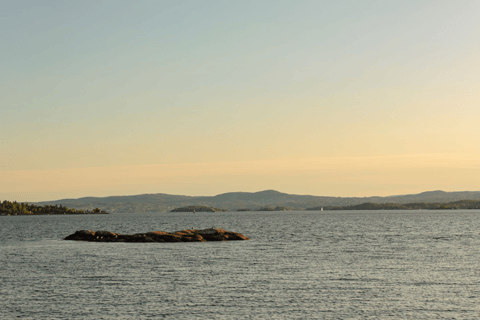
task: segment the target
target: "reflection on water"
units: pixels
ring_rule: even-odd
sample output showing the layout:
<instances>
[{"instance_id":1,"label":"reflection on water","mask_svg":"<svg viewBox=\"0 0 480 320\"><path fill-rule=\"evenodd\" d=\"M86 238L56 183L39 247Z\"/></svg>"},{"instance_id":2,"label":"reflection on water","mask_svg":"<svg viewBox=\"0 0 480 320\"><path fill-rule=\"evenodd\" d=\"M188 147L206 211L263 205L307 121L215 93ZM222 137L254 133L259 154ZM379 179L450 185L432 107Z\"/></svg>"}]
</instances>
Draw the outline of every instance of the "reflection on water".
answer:
<instances>
[{"instance_id":1,"label":"reflection on water","mask_svg":"<svg viewBox=\"0 0 480 320\"><path fill-rule=\"evenodd\" d=\"M86 216L26 216L0 217L0 318L47 319L145 319L149 318L206 319L476 319L479 313L480 211L469 211L309 212L284 212L129 214ZM122 233L134 233L158 230L175 231L189 228L202 229L214 226L242 233L251 241L190 243L97 243L62 241L63 237L79 229L106 230Z\"/></svg>"}]
</instances>

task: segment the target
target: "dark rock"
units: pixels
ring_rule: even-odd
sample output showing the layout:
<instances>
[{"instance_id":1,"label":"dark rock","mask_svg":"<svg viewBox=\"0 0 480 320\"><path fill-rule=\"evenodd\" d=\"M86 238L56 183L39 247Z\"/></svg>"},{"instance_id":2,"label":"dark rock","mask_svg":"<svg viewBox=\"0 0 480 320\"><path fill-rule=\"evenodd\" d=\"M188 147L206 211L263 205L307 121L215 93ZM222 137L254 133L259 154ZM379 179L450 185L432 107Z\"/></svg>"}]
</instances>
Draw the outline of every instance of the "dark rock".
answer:
<instances>
[{"instance_id":1,"label":"dark rock","mask_svg":"<svg viewBox=\"0 0 480 320\"><path fill-rule=\"evenodd\" d=\"M78 240L93 241L95 238L95 233L94 231L86 230L79 230L81 231L76 231L75 233L68 236L63 240Z\"/></svg>"},{"instance_id":2,"label":"dark rock","mask_svg":"<svg viewBox=\"0 0 480 320\"><path fill-rule=\"evenodd\" d=\"M155 231L146 233L130 234L126 234L124 235L102 230L100 231L80 230L71 235L67 236L64 240L94 241L103 242L195 242L216 241L249 240L249 238L239 233L227 231L220 228L209 228L211 229L199 230L192 229L179 231L171 233L162 231Z\"/></svg>"}]
</instances>

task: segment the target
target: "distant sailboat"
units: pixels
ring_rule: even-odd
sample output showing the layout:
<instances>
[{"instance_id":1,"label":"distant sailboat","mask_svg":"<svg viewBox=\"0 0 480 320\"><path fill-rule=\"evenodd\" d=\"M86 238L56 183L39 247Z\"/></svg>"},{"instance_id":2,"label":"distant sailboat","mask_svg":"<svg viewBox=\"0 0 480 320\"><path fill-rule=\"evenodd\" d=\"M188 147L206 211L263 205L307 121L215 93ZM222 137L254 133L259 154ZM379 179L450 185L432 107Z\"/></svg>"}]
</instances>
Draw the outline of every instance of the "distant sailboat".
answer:
<instances>
[{"instance_id":1,"label":"distant sailboat","mask_svg":"<svg viewBox=\"0 0 480 320\"><path fill-rule=\"evenodd\" d=\"M323 213L324 210L322 206L320 211L322 211Z\"/></svg>"}]
</instances>

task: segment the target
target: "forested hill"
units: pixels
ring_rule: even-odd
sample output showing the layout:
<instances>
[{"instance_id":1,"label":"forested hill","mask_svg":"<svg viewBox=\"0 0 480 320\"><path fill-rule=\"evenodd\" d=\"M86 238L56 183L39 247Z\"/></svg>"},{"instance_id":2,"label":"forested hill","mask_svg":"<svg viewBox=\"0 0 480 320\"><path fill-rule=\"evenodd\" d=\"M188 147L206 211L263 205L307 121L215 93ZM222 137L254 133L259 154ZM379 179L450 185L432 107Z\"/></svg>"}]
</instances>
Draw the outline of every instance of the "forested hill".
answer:
<instances>
[{"instance_id":1,"label":"forested hill","mask_svg":"<svg viewBox=\"0 0 480 320\"><path fill-rule=\"evenodd\" d=\"M35 203L43 205L61 205L84 210L92 210L97 207L111 213L130 212L167 212L179 207L194 206L206 206L234 211L241 209L257 210L261 208L282 206L297 210L303 210L308 208L334 206L352 206L366 203L383 204L391 203L396 204L419 203L445 203L463 200L480 200L480 192L476 191L468 192L458 192L430 191L417 194L382 197L335 197L287 194L272 190L267 190L258 192L233 192L221 194L214 196L194 196L159 194L148 194L128 196L96 197L90 197L75 199L66 199Z\"/></svg>"}]
</instances>

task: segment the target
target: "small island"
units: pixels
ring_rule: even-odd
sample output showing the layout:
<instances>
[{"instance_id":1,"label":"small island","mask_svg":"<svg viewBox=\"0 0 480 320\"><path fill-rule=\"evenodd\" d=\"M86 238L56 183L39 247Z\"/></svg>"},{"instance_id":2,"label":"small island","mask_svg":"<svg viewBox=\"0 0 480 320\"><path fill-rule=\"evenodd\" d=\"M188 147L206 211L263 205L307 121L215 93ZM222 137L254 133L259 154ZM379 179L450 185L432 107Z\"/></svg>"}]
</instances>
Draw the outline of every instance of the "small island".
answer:
<instances>
[{"instance_id":1,"label":"small island","mask_svg":"<svg viewBox=\"0 0 480 320\"><path fill-rule=\"evenodd\" d=\"M277 207L270 206L266 206L264 207L260 207L262 208L255 210L258 211L293 211L296 209L288 206L275 206Z\"/></svg>"},{"instance_id":2,"label":"small island","mask_svg":"<svg viewBox=\"0 0 480 320\"><path fill-rule=\"evenodd\" d=\"M207 206L201 205L190 205L192 206L187 206L173 209L169 212L214 212L222 212L227 211L227 210L215 208Z\"/></svg>"},{"instance_id":3,"label":"small island","mask_svg":"<svg viewBox=\"0 0 480 320\"><path fill-rule=\"evenodd\" d=\"M4 202L0 202L0 215L38 215L61 214L108 214L108 213L98 208L91 210L81 210L71 209L61 205L51 205L39 206L31 204L25 203L18 203L15 201L11 202L6 200L2 201Z\"/></svg>"},{"instance_id":4,"label":"small island","mask_svg":"<svg viewBox=\"0 0 480 320\"><path fill-rule=\"evenodd\" d=\"M83 230L77 231L63 239L65 240L92 241L97 242L195 242L218 241L249 240L249 238L239 233L229 231L219 228L211 228L209 229L200 230L192 229L179 231L171 233L162 231L155 231L146 233L130 234L120 234L108 231L99 231Z\"/></svg>"}]
</instances>

